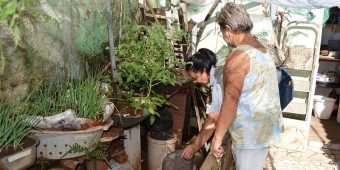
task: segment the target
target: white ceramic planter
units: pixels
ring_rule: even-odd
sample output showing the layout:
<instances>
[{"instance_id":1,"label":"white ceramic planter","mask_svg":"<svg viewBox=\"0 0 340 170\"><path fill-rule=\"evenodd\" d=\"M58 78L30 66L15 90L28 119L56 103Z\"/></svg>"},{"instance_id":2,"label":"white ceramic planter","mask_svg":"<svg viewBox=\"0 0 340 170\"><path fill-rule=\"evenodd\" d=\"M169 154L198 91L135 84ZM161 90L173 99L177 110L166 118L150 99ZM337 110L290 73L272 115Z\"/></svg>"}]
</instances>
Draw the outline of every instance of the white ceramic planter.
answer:
<instances>
[{"instance_id":1,"label":"white ceramic planter","mask_svg":"<svg viewBox=\"0 0 340 170\"><path fill-rule=\"evenodd\" d=\"M108 130L113 123L112 120L107 123L103 125L95 126L85 130L64 131L54 130L47 130L35 131L34 135L40 139L40 143L37 148L37 159L50 159L55 160L72 158L85 155L85 152L75 153L69 153L64 156L65 153L69 150L71 145L78 144L84 147L90 147L94 143L98 143L101 137L104 130Z\"/></svg>"}]
</instances>

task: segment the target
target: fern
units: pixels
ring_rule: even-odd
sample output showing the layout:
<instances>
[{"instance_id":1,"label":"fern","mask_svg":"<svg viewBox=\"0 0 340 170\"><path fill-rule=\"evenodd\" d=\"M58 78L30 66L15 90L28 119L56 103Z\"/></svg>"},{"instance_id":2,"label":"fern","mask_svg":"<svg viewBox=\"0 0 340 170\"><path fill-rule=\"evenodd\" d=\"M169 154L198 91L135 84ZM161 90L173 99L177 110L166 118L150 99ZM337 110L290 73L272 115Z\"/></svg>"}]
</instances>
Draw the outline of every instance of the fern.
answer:
<instances>
[{"instance_id":1,"label":"fern","mask_svg":"<svg viewBox=\"0 0 340 170\"><path fill-rule=\"evenodd\" d=\"M85 152L85 156L89 157L90 158L96 158L96 159L104 161L109 165L108 158L107 160L107 156L103 151L99 150L95 150L98 148L102 148L100 147L106 146L99 143L93 143L88 147L82 146L77 143L70 145L70 148L61 158L65 157L67 154L74 153L80 153ZM95 149L93 151L89 151L93 148Z\"/></svg>"}]
</instances>

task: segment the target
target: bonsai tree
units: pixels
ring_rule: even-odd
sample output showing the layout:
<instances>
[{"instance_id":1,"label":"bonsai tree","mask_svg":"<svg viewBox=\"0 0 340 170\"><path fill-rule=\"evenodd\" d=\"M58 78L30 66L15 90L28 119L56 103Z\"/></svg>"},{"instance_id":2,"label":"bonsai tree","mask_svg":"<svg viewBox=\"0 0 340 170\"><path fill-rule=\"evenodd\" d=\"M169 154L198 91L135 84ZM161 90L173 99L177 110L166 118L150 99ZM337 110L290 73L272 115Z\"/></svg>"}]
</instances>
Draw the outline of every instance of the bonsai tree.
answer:
<instances>
[{"instance_id":1,"label":"bonsai tree","mask_svg":"<svg viewBox=\"0 0 340 170\"><path fill-rule=\"evenodd\" d=\"M131 106L136 110L143 110L144 114L149 115L152 123L155 119L155 115L160 115L155 111L155 107L167 104L167 102L163 96L154 92L152 88L159 84L166 85L174 85L179 84L176 78L175 66L180 66L184 63L177 61L171 43L166 36L167 34L163 26L156 24L150 26L136 25L129 25L124 28L124 32L120 38L120 43L116 49L117 63L117 79L120 90L128 92L127 100L131 102Z\"/></svg>"}]
</instances>

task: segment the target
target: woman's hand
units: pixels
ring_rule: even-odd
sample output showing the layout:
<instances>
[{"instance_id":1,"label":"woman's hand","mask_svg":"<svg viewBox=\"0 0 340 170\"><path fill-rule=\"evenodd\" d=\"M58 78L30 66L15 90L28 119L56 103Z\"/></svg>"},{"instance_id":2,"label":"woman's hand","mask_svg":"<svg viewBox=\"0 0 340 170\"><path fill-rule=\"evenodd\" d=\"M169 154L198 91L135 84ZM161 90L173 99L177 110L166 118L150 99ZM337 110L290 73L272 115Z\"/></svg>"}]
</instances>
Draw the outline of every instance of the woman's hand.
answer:
<instances>
[{"instance_id":1,"label":"woman's hand","mask_svg":"<svg viewBox=\"0 0 340 170\"><path fill-rule=\"evenodd\" d=\"M183 149L181 157L182 158L189 160L191 159L195 152L197 152L198 149L197 148L195 144L196 143L191 143L193 144L188 145Z\"/></svg>"},{"instance_id":2,"label":"woman's hand","mask_svg":"<svg viewBox=\"0 0 340 170\"><path fill-rule=\"evenodd\" d=\"M222 158L222 155L223 157L224 151L222 147L221 148L222 140L220 140L213 138L211 147L210 149L212 154L217 158Z\"/></svg>"}]
</instances>

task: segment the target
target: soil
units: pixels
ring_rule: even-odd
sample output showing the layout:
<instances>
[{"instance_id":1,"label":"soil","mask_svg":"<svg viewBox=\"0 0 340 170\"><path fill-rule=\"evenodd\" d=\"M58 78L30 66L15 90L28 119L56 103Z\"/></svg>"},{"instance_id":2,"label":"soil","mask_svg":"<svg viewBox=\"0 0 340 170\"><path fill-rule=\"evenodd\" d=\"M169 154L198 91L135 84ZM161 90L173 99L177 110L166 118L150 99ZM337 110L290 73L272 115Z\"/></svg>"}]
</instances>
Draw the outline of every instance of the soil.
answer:
<instances>
[{"instance_id":1,"label":"soil","mask_svg":"<svg viewBox=\"0 0 340 170\"><path fill-rule=\"evenodd\" d=\"M83 125L82 123L81 129L76 129L79 130L83 130L91 128L95 126L97 126L101 124L101 121L97 120L87 120Z\"/></svg>"},{"instance_id":2,"label":"soil","mask_svg":"<svg viewBox=\"0 0 340 170\"><path fill-rule=\"evenodd\" d=\"M19 147L15 149L12 147L10 147L1 151L0 154L0 159L2 159L4 157L12 154L23 150L34 145L35 141L36 140L30 139L32 138L25 137L22 142L22 143Z\"/></svg>"},{"instance_id":3,"label":"soil","mask_svg":"<svg viewBox=\"0 0 340 170\"><path fill-rule=\"evenodd\" d=\"M186 71L182 70L176 70L176 78L181 84L185 84L189 82L192 78L190 76Z\"/></svg>"},{"instance_id":4,"label":"soil","mask_svg":"<svg viewBox=\"0 0 340 170\"><path fill-rule=\"evenodd\" d=\"M111 102L113 102L116 108L114 112L114 114L122 115L126 115L125 114L132 116L130 117L139 117L144 116L143 110L137 110L133 109L130 105L130 104L131 103L126 100L114 100Z\"/></svg>"},{"instance_id":5,"label":"soil","mask_svg":"<svg viewBox=\"0 0 340 170\"><path fill-rule=\"evenodd\" d=\"M133 126L138 123L144 120L146 117L144 114L143 110L136 110L131 107L129 102L126 100L115 100L111 101L113 102L116 108L113 115L112 114L112 118L114 122L113 126L117 128L127 128Z\"/></svg>"}]
</instances>

